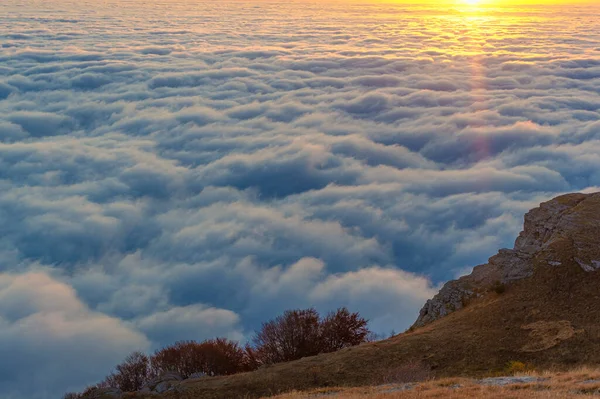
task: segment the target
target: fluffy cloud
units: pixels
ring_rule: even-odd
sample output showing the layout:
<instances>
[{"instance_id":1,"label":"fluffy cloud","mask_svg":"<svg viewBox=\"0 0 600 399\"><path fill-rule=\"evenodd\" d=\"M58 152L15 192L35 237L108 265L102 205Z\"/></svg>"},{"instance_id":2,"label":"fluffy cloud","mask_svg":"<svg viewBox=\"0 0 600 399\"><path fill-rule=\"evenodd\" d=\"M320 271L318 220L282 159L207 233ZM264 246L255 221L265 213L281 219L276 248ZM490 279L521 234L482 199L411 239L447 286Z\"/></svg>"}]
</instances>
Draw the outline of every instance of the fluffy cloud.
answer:
<instances>
[{"instance_id":1,"label":"fluffy cloud","mask_svg":"<svg viewBox=\"0 0 600 399\"><path fill-rule=\"evenodd\" d=\"M78 299L72 287L52 278L45 273L32 271L24 274L0 274L0 351L4 360L0 364L3 397L11 398L30 397L52 397L60 389L80 387L82 383L92 383L101 378L121 359L124 352L148 349L149 343L145 336L130 328L123 321L91 310Z\"/></svg>"},{"instance_id":2,"label":"fluffy cloud","mask_svg":"<svg viewBox=\"0 0 600 399\"><path fill-rule=\"evenodd\" d=\"M595 17L584 9L487 11L475 16L455 11L391 4L292 4L207 2L196 8L184 1L165 4L116 1L75 6L59 0L41 10L10 0L0 3L0 13L8 16L0 31L0 335L11 356L0 359L0 396L13 399L53 397L97 379L133 348L151 349L181 339L202 339L220 335L245 341L262 322L289 308L313 306L324 312L345 305L360 311L380 334L408 327L422 304L443 281L467 272L502 247L510 247L522 224L522 214L545 199L564 192L594 190L600 185L600 79Z\"/></svg>"},{"instance_id":3,"label":"fluffy cloud","mask_svg":"<svg viewBox=\"0 0 600 399\"><path fill-rule=\"evenodd\" d=\"M369 321L371 328L382 333L389 332L413 322L418 313L414 312L426 301L436 293L426 278L390 268L371 267L337 275L331 275L316 285L309 293L309 298L316 303L337 303L342 302L366 315L373 315ZM382 304L387 304L385 312L381 312L376 308Z\"/></svg>"},{"instance_id":4,"label":"fluffy cloud","mask_svg":"<svg viewBox=\"0 0 600 399\"><path fill-rule=\"evenodd\" d=\"M222 336L239 341L243 339L243 335L235 331L236 324L239 324L239 316L233 312L228 310L212 308L207 308L200 305L190 305L183 307L172 307L165 311L152 314L141 318L135 321L135 325L139 330L144 332L152 339L158 342L174 342L178 340L189 340L198 339L202 337Z\"/></svg>"}]
</instances>

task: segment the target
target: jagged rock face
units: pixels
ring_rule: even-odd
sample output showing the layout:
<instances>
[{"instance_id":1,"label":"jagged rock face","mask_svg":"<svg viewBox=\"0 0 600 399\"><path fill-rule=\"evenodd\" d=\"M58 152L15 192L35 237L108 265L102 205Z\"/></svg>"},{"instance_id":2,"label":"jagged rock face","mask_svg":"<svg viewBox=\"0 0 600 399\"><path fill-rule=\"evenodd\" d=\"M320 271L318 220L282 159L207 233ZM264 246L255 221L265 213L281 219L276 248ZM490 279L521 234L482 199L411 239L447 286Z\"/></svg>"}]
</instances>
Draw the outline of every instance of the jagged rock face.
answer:
<instances>
[{"instance_id":1,"label":"jagged rock face","mask_svg":"<svg viewBox=\"0 0 600 399\"><path fill-rule=\"evenodd\" d=\"M542 204L525 215L524 229L517 238L513 249L502 249L485 264L475 267L470 275L446 283L437 295L426 303L413 327L421 327L465 306L468 301L484 294L497 284L505 284L532 276L537 266L559 267L567 263L574 263L580 266L583 271L590 272L600 269L600 193L593 194L570 194L561 196Z\"/></svg>"}]
</instances>

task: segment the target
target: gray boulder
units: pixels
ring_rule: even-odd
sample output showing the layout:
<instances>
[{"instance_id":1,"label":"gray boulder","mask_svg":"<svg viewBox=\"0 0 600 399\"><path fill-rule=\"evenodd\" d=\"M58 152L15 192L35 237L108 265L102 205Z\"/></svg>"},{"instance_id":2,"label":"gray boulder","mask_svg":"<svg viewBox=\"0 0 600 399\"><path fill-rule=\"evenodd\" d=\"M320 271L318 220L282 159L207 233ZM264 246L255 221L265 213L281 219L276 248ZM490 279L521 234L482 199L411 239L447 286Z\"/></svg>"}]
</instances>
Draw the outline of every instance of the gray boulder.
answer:
<instances>
[{"instance_id":1,"label":"gray boulder","mask_svg":"<svg viewBox=\"0 0 600 399\"><path fill-rule=\"evenodd\" d=\"M141 390L141 392L148 392L163 393L173 389L184 379L179 373L173 372L167 372L154 379L145 385Z\"/></svg>"}]
</instances>

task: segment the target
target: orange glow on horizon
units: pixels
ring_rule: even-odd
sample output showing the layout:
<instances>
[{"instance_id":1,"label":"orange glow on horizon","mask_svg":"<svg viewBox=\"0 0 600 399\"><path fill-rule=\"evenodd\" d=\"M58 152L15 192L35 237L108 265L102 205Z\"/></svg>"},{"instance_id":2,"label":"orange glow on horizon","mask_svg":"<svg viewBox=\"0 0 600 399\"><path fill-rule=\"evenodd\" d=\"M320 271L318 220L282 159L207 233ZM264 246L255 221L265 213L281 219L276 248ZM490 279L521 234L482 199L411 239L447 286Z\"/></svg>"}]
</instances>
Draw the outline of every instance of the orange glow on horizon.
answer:
<instances>
[{"instance_id":1,"label":"orange glow on horizon","mask_svg":"<svg viewBox=\"0 0 600 399\"><path fill-rule=\"evenodd\" d=\"M540 5L567 6L598 5L598 0L370 0L374 2L402 4L417 4L442 5L446 6L450 5L459 6L471 6L476 7L480 6L495 7L509 6L532 5ZM352 0L341 0L344 1L354 1Z\"/></svg>"}]
</instances>

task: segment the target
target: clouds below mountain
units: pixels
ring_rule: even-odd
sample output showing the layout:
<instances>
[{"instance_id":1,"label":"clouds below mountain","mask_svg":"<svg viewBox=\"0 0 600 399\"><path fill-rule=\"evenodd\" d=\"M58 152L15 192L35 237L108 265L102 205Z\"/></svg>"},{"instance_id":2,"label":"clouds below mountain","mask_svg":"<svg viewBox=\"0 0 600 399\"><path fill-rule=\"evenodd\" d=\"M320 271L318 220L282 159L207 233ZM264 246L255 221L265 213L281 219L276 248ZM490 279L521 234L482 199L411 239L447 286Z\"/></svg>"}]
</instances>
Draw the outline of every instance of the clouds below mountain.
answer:
<instances>
[{"instance_id":1,"label":"clouds below mountain","mask_svg":"<svg viewBox=\"0 0 600 399\"><path fill-rule=\"evenodd\" d=\"M39 9L11 0L0 3L0 12L7 17L0 27L0 338L0 372L0 396L13 399L57 397L60 392L96 381L132 349L151 349L181 339L202 339L219 335L244 341L261 322L288 308L315 306L323 312L345 305L360 311L378 333L403 330L414 320L419 308L441 282L461 274L511 243L522 225L522 214L543 200L562 192L592 190L600 186L600 50L597 18L586 9L509 9L475 13L385 4L341 5L205 2L108 2L102 5L60 0Z\"/></svg>"},{"instance_id":2,"label":"clouds below mountain","mask_svg":"<svg viewBox=\"0 0 600 399\"><path fill-rule=\"evenodd\" d=\"M78 387L78 380L88 380L97 376L98 368L107 369L122 359L123 352L149 349L149 343L144 335L126 325L123 321L89 309L79 300L71 287L50 277L45 273L32 271L24 274L0 274L0 350L5 360L0 363L2 387L2 396L6 398L48 395L59 387ZM84 361L91 358L92 362Z\"/></svg>"}]
</instances>

